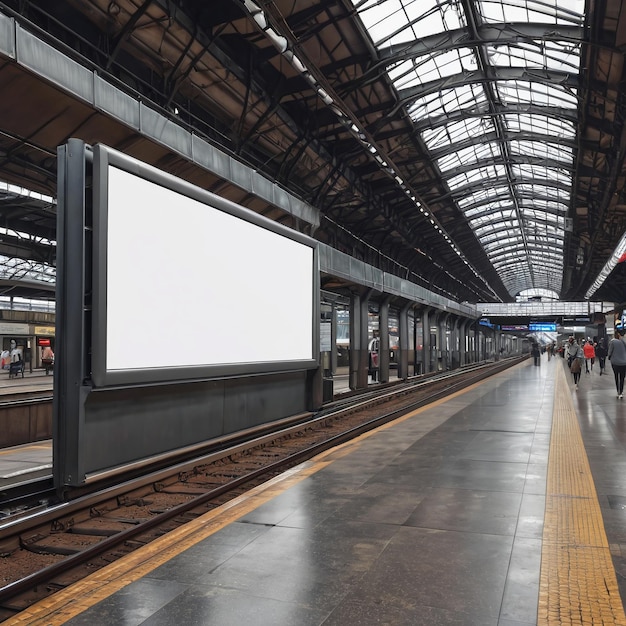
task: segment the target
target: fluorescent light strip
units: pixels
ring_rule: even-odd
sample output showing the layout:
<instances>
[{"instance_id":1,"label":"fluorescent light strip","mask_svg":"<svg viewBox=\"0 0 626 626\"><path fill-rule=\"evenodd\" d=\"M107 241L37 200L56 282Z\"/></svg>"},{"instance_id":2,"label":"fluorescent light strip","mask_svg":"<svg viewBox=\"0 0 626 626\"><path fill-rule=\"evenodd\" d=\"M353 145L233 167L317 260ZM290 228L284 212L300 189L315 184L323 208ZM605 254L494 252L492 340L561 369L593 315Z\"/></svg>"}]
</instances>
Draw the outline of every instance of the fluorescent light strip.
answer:
<instances>
[{"instance_id":1,"label":"fluorescent light strip","mask_svg":"<svg viewBox=\"0 0 626 626\"><path fill-rule=\"evenodd\" d=\"M624 233L617 246L609 259L590 288L588 290L585 295L585 299L589 299L604 283L618 263L620 258L626 253L626 233Z\"/></svg>"}]
</instances>

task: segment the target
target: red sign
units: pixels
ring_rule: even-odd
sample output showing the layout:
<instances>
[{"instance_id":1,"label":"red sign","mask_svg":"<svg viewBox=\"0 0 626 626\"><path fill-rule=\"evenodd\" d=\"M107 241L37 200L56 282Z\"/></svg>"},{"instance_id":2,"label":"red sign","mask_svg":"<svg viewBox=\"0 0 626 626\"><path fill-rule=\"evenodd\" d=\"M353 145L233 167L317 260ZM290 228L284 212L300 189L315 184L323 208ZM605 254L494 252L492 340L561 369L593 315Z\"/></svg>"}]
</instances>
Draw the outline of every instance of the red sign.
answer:
<instances>
[{"instance_id":1,"label":"red sign","mask_svg":"<svg viewBox=\"0 0 626 626\"><path fill-rule=\"evenodd\" d=\"M40 346L50 346L50 339L48 338L38 338L37 341L37 345Z\"/></svg>"}]
</instances>

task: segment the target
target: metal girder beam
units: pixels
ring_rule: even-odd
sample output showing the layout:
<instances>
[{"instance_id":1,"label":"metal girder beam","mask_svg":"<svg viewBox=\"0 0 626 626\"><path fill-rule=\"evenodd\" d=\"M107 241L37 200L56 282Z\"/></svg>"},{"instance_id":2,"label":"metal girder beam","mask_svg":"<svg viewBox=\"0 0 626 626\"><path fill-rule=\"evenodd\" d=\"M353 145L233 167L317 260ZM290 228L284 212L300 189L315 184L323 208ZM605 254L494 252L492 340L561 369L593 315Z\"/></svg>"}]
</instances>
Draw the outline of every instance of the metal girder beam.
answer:
<instances>
[{"instance_id":1,"label":"metal girder beam","mask_svg":"<svg viewBox=\"0 0 626 626\"><path fill-rule=\"evenodd\" d=\"M581 27L562 25L557 29L540 24L531 24L517 23L513 26L508 24L486 24L479 26L475 37L470 37L465 29L457 29L421 38L411 45L403 44L392 45L387 47L381 46L377 48L377 58L360 78L346 85L346 91L361 89L365 86L380 79L386 71L388 66L424 56L435 56L453 49L464 48L473 48L486 45L507 45L514 46L519 42L534 44L537 40L546 41L565 41L579 44L584 36L584 31ZM341 67L323 66L323 71L335 71Z\"/></svg>"},{"instance_id":2,"label":"metal girder beam","mask_svg":"<svg viewBox=\"0 0 626 626\"><path fill-rule=\"evenodd\" d=\"M520 240L512 242L502 242L494 246L489 246L485 248L488 255L492 260L494 260L504 255L505 252L509 252L524 251L524 245ZM533 263L540 265L544 264L545 258L547 256L556 259L560 259L562 258L558 251L553 251L547 250L543 244L536 243L531 236L528 241L528 248L532 251L534 250L540 253L533 261Z\"/></svg>"},{"instance_id":3,"label":"metal girder beam","mask_svg":"<svg viewBox=\"0 0 626 626\"><path fill-rule=\"evenodd\" d=\"M445 115L431 117L416 121L410 134L404 128L394 129L388 129L376 132L375 137L379 141L397 138L404 135L408 137L418 135L427 130L433 130L437 128L455 124L461 121L476 118L493 118L497 116L503 117L517 115L544 115L549 118L570 121L573 128L577 122L577 111L573 109L567 109L560 107L542 107L535 105L496 105L494 111L466 110L453 111ZM375 106L368 109L361 110L362 115L371 115L385 109Z\"/></svg>"},{"instance_id":4,"label":"metal girder beam","mask_svg":"<svg viewBox=\"0 0 626 626\"><path fill-rule=\"evenodd\" d=\"M542 208L542 213L550 213L558 216L563 215L563 210L559 211L556 205L561 204L565 210L569 207L569 199L567 198L558 204L553 197L543 194L518 193L518 198L522 203L522 208L533 208L531 204L527 207L524 201L531 203L540 200L548 204L555 205L554 208ZM463 212L473 211L482 207L491 205L505 198L510 200L508 192L485 198L480 200L463 206ZM489 215L492 213L497 213L507 206L503 204L481 212L480 215Z\"/></svg>"},{"instance_id":5,"label":"metal girder beam","mask_svg":"<svg viewBox=\"0 0 626 626\"><path fill-rule=\"evenodd\" d=\"M113 45L106 64L106 69L110 70L117 57L118 53L122 48L126 39L132 32L142 16L143 17L154 0L144 0L143 4L134 12L132 16L116 36L113 41Z\"/></svg>"},{"instance_id":6,"label":"metal girder beam","mask_svg":"<svg viewBox=\"0 0 626 626\"><path fill-rule=\"evenodd\" d=\"M508 68L497 68L487 73L481 70L454 75L413 87L399 90L397 107L406 105L422 97L442 91L476 83L491 84L498 81L509 81L514 82L525 81L551 85L558 85L565 88L578 89L578 77L568 72L552 70L548 71L538 68L530 70L526 68L510 67Z\"/></svg>"},{"instance_id":7,"label":"metal girder beam","mask_svg":"<svg viewBox=\"0 0 626 626\"><path fill-rule=\"evenodd\" d=\"M481 179L455 189L449 194L451 197L458 198L468 196L470 191L477 189L484 189L485 181ZM508 185L510 181L505 177L498 177L489 181L490 186ZM571 185L566 185L557 181L553 181L547 186L560 189L569 193L571 190ZM524 184L533 185L546 186L546 181L542 179L533 179L525 179Z\"/></svg>"},{"instance_id":8,"label":"metal girder beam","mask_svg":"<svg viewBox=\"0 0 626 626\"><path fill-rule=\"evenodd\" d=\"M506 137L501 137L495 131L490 133L486 133L482 135L469 136L455 143L451 143L444 147L430 150L430 154L432 159L436 160L469 147L493 142L501 144L505 142L520 141L535 141L545 144L555 144L567 147L575 150L578 146L575 138L557 137L540 133L523 131L521 132L507 132ZM567 167L562 164L558 167ZM555 162L553 158L551 161Z\"/></svg>"},{"instance_id":9,"label":"metal girder beam","mask_svg":"<svg viewBox=\"0 0 626 626\"><path fill-rule=\"evenodd\" d=\"M30 239L26 239L6 234L0 234L0 254L12 258L17 258L28 261L33 261L53 264L56 254L56 247L49 244L39 243Z\"/></svg>"},{"instance_id":10,"label":"metal girder beam","mask_svg":"<svg viewBox=\"0 0 626 626\"><path fill-rule=\"evenodd\" d=\"M499 45L514 45L519 42L534 44L537 40L546 41L566 41L572 43L580 43L584 37L584 29L580 27L561 24L557 29L550 25L516 22L515 24L501 23L482 24L477 26L475 37L470 37L465 29L452 30L442 33L421 38L411 45L394 45L378 48L379 63L387 65L394 64L400 61L426 56L432 56L456 48L481 46L490 44Z\"/></svg>"}]
</instances>

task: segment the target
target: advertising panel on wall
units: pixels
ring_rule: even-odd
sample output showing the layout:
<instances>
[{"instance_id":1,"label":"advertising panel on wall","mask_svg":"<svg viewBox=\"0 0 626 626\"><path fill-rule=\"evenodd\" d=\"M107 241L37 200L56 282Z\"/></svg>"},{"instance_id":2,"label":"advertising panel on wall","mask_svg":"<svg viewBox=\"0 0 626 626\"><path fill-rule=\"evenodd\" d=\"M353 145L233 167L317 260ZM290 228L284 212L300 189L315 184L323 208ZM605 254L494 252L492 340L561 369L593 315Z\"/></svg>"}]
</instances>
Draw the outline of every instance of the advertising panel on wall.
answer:
<instances>
[{"instance_id":1,"label":"advertising panel on wall","mask_svg":"<svg viewBox=\"0 0 626 626\"><path fill-rule=\"evenodd\" d=\"M319 266L316 241L191 184L99 144L94 147L94 215L92 376L94 385L138 384L224 375L317 368L319 345Z\"/></svg>"}]
</instances>

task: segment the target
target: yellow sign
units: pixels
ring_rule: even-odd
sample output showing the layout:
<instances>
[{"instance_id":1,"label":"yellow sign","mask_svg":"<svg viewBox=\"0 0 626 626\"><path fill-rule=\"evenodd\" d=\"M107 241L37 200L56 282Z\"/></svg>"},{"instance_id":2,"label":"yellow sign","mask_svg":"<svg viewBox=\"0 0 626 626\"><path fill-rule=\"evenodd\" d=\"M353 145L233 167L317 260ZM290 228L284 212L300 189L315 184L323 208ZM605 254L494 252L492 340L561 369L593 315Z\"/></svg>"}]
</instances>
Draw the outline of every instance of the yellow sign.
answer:
<instances>
[{"instance_id":1,"label":"yellow sign","mask_svg":"<svg viewBox=\"0 0 626 626\"><path fill-rule=\"evenodd\" d=\"M54 336L55 334L55 327L43 326L35 326L34 329L34 333L35 335Z\"/></svg>"}]
</instances>

